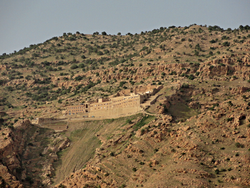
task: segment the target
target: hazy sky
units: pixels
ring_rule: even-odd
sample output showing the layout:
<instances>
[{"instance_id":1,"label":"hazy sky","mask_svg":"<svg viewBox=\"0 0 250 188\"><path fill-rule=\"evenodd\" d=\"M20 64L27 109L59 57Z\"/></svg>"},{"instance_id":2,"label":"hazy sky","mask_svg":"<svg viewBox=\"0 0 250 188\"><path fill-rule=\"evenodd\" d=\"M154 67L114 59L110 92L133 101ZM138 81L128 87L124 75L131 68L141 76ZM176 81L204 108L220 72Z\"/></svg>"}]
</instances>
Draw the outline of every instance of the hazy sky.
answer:
<instances>
[{"instance_id":1,"label":"hazy sky","mask_svg":"<svg viewBox=\"0 0 250 188\"><path fill-rule=\"evenodd\" d=\"M105 31L109 34L116 34L120 31L122 34L133 33L138 33L162 27L174 26L188 26L195 23L199 25L217 25L223 28L237 28L241 25L250 25L250 0L0 0L0 54L5 53L12 53L30 45L40 43L55 36L60 36L65 32L70 32L74 33L77 31L87 34L91 34L96 31L100 32Z\"/></svg>"}]
</instances>

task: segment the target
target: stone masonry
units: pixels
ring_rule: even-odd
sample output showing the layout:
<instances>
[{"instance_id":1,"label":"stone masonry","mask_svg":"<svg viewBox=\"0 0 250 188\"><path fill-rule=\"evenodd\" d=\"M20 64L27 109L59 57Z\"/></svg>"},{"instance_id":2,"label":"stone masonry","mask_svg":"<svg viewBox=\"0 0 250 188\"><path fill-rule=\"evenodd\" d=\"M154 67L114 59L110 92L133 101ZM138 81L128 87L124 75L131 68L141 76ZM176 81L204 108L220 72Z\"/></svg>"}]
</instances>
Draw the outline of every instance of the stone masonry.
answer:
<instances>
[{"instance_id":1,"label":"stone masonry","mask_svg":"<svg viewBox=\"0 0 250 188\"><path fill-rule=\"evenodd\" d=\"M135 114L143 110L141 107L142 102L143 103L152 96L156 94L163 86L160 86L148 85L146 86L141 86L134 88L131 93L131 90L124 90L120 92L115 96L110 98L111 99L106 99L100 98L97 102L87 103L72 106L68 106L66 111L64 115L67 116L72 117L95 118L117 118L122 116L126 116Z\"/></svg>"}]
</instances>

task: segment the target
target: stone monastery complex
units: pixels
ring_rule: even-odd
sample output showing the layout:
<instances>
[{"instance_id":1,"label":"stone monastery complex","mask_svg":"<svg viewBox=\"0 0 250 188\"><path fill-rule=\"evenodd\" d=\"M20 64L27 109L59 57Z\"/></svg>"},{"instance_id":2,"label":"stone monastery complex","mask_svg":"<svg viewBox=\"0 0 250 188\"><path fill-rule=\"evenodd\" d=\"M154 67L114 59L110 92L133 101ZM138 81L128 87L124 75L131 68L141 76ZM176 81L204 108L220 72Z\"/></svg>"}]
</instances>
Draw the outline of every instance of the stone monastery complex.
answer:
<instances>
[{"instance_id":1,"label":"stone monastery complex","mask_svg":"<svg viewBox=\"0 0 250 188\"><path fill-rule=\"evenodd\" d=\"M68 106L65 115L68 116L73 117L96 118L115 118L135 114L143 110L142 105L147 101L148 105L153 104L158 95L155 95L159 90L163 88L163 86L146 85L148 86L142 86L134 88L131 93L131 89L124 90L116 94L116 96L106 99L101 98L97 100L99 101L80 104L81 105Z\"/></svg>"}]
</instances>

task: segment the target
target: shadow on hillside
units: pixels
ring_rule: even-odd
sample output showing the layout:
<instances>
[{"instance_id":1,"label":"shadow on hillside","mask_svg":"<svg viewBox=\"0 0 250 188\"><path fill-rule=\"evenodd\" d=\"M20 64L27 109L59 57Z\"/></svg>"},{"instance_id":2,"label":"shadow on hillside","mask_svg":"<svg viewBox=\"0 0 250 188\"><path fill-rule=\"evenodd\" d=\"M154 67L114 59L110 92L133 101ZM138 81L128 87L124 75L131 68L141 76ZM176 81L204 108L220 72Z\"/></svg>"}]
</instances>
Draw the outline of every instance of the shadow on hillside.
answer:
<instances>
[{"instance_id":1,"label":"shadow on hillside","mask_svg":"<svg viewBox=\"0 0 250 188\"><path fill-rule=\"evenodd\" d=\"M173 120L177 122L180 121L184 121L189 118L193 116L198 114L198 112L197 111L193 109L188 107L185 103L181 102L179 102L175 104L170 106L170 108L168 110L168 114L170 114L173 118Z\"/></svg>"}]
</instances>

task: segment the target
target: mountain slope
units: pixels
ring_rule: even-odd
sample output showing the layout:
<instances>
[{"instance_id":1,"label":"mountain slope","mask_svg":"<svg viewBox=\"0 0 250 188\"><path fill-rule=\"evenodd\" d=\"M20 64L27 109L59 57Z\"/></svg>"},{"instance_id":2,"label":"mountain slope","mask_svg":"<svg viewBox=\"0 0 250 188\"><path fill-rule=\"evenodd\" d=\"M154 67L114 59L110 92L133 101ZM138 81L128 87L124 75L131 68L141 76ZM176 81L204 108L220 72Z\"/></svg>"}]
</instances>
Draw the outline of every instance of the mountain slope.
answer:
<instances>
[{"instance_id":1,"label":"mountain slope","mask_svg":"<svg viewBox=\"0 0 250 188\"><path fill-rule=\"evenodd\" d=\"M41 44L33 45L12 54L3 54L0 58L0 91L1 131L11 128L20 119L27 118L31 120L40 117L47 117L61 118L63 112L67 106L91 101L112 96L125 89L131 89L137 86L150 84L163 86L155 103L150 106L140 115L113 120L87 121L67 121L68 129L59 135L68 137L71 141L71 145L64 151L57 153L58 160L54 161L55 173L52 177L57 187L99 187L169 187L178 186L195 187L234 186L245 187L249 186L249 165L250 153L249 149L250 127L249 107L250 109L250 61L249 57L250 45L249 26L241 26L237 29L230 29L224 30L217 26L204 26L192 25L188 27L176 27L162 28L138 34L116 35L97 34L87 35L79 33L65 33L59 37L54 37Z\"/></svg>"}]
</instances>

